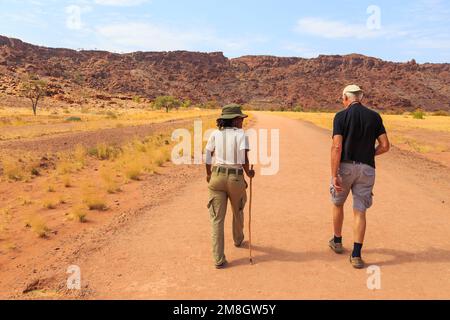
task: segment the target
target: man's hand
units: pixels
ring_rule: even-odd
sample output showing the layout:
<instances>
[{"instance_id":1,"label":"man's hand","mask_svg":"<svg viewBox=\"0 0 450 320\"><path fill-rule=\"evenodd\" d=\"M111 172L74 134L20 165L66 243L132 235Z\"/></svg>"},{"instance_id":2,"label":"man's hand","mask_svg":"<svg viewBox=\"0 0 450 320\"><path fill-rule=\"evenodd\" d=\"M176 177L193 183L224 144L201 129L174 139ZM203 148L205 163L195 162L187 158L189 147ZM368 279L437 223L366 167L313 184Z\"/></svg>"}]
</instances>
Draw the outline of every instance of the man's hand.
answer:
<instances>
[{"instance_id":1,"label":"man's hand","mask_svg":"<svg viewBox=\"0 0 450 320\"><path fill-rule=\"evenodd\" d=\"M207 175L206 181L208 182L206 183L209 183L211 179L211 175Z\"/></svg>"},{"instance_id":2,"label":"man's hand","mask_svg":"<svg viewBox=\"0 0 450 320\"><path fill-rule=\"evenodd\" d=\"M255 170L251 169L250 169L247 174L250 179L251 177L251 179L255 177Z\"/></svg>"},{"instance_id":3,"label":"man's hand","mask_svg":"<svg viewBox=\"0 0 450 320\"><path fill-rule=\"evenodd\" d=\"M377 139L379 144L376 149L375 154L377 156L379 156L388 152L389 152L390 148L390 142L387 136L387 134L383 134Z\"/></svg>"},{"instance_id":4,"label":"man's hand","mask_svg":"<svg viewBox=\"0 0 450 320\"><path fill-rule=\"evenodd\" d=\"M333 178L333 185L336 191L337 192L341 192L343 191L342 184L342 180L340 176L337 176Z\"/></svg>"}]
</instances>

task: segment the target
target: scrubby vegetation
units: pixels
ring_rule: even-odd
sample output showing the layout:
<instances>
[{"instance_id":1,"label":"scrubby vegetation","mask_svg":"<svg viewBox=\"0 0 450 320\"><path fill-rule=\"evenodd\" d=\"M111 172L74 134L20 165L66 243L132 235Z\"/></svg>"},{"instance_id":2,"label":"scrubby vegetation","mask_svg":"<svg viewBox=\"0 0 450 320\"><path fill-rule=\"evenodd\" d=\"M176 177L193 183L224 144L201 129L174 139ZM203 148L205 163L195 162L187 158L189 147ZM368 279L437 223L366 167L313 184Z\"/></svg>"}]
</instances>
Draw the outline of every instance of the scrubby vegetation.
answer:
<instances>
[{"instance_id":1,"label":"scrubby vegetation","mask_svg":"<svg viewBox=\"0 0 450 320\"><path fill-rule=\"evenodd\" d=\"M46 223L51 223L53 228L54 223L60 217L59 226L64 225L64 220L86 222L88 213L95 222L103 211L116 212L117 197L125 196L129 188L157 172L170 158L173 145L171 138L171 127L167 125L167 129L146 137L135 138L120 144L105 141L88 148L80 144L74 144L59 152L49 152L45 154L36 154L31 151L9 154L0 154L0 185L5 191L10 184L14 189L21 190L16 199L12 198L7 200L12 212L16 210L21 214L31 215L25 224L29 230L40 237L45 238L58 234L56 230L52 233ZM148 110L148 101L142 99L140 104L147 109L98 109L86 106L80 108L70 107L59 108L52 110L42 107L36 116L30 114L30 110L19 109L0 108L0 139L4 140L38 138L43 135L50 135L64 133L71 131L94 131L102 129L161 122L173 119L181 119L217 115L218 111L201 110L188 100L180 102L178 112L153 111ZM9 233L10 220L0 221L0 228ZM207 124L214 128L214 120ZM11 213L3 217L15 217ZM14 117L7 116L14 112ZM4 131L2 125L8 126Z\"/></svg>"},{"instance_id":2,"label":"scrubby vegetation","mask_svg":"<svg viewBox=\"0 0 450 320\"><path fill-rule=\"evenodd\" d=\"M37 236L41 238L45 238L50 230L45 222L43 218L37 215L32 215L26 220L25 225L27 227L31 229Z\"/></svg>"},{"instance_id":3,"label":"scrubby vegetation","mask_svg":"<svg viewBox=\"0 0 450 320\"><path fill-rule=\"evenodd\" d=\"M72 209L71 213L68 216L69 220L77 221L78 222L83 223L87 222L87 212L85 207L80 205Z\"/></svg>"},{"instance_id":4,"label":"scrubby vegetation","mask_svg":"<svg viewBox=\"0 0 450 320\"><path fill-rule=\"evenodd\" d=\"M423 120L425 117L425 113L420 109L415 110L417 111L412 112L412 115L414 119L418 119Z\"/></svg>"}]
</instances>

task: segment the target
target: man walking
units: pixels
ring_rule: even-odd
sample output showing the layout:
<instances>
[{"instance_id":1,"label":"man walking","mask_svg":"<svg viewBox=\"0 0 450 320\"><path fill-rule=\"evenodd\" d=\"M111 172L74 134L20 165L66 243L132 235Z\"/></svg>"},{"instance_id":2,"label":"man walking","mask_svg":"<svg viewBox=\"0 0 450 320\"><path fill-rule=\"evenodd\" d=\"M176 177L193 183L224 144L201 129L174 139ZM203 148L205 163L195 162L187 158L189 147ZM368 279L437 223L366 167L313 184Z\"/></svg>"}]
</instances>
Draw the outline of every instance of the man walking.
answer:
<instances>
[{"instance_id":1,"label":"man walking","mask_svg":"<svg viewBox=\"0 0 450 320\"><path fill-rule=\"evenodd\" d=\"M250 179L254 177L255 172L250 169L248 155L249 149L249 141L243 129L243 122L247 115L243 114L240 106L232 104L224 107L221 116L217 121L218 130L212 133L206 147L207 162L206 167L209 196L208 206L212 227L212 240L213 254L216 268L220 269L226 266L227 261L224 252L224 224L228 201L230 200L233 216L233 239L236 247L240 247L244 239L244 208L246 204L247 198L246 192L247 184L244 178L244 171ZM215 164L212 168L212 157L215 156Z\"/></svg>"},{"instance_id":2,"label":"man walking","mask_svg":"<svg viewBox=\"0 0 450 320\"><path fill-rule=\"evenodd\" d=\"M344 217L344 205L351 190L353 198L354 224L354 245L350 260L353 267L359 269L365 268L361 253L366 230L366 212L372 205L373 193L372 193L375 182L375 157L388 152L391 147L380 115L362 105L363 93L362 89L354 84L345 88L343 92L343 103L346 109L337 113L334 120L333 135L333 141L331 153L331 161L332 181L330 189L333 205L334 238L329 241L330 248L337 254L343 253L342 236L342 229ZM374 147L377 140L378 146Z\"/></svg>"}]
</instances>

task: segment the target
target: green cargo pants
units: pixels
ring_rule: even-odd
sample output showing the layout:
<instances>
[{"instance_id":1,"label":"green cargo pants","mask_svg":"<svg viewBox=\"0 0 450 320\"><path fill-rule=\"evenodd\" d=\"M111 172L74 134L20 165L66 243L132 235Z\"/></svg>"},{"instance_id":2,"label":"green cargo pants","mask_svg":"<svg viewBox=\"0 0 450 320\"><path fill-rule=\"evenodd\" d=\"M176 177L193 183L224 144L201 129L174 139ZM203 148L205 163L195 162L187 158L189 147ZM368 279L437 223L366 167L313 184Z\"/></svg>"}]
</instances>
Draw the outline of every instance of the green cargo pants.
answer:
<instances>
[{"instance_id":1,"label":"green cargo pants","mask_svg":"<svg viewBox=\"0 0 450 320\"><path fill-rule=\"evenodd\" d=\"M209 197L208 206L212 227L212 237L213 255L216 265L220 265L225 262L224 247L224 224L227 208L228 198L230 201L233 214L233 240L236 245L240 245L244 239L244 208L247 201L246 188L248 187L243 174L216 171L212 173L211 179L209 183Z\"/></svg>"}]
</instances>

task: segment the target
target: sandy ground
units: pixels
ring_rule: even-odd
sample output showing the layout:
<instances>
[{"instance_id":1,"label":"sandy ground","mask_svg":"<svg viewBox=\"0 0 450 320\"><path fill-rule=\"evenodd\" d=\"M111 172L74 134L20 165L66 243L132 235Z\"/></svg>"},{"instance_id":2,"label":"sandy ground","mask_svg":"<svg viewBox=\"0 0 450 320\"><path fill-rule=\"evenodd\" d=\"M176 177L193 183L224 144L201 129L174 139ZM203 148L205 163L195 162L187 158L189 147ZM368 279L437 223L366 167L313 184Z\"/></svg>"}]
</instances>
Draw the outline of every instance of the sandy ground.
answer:
<instances>
[{"instance_id":1,"label":"sandy ground","mask_svg":"<svg viewBox=\"0 0 450 320\"><path fill-rule=\"evenodd\" d=\"M95 239L95 245L80 241L80 249L75 252L68 252L51 266L36 272L35 278L43 280L35 288L47 287L46 279L56 278L48 283L56 289L64 288L67 268L70 264L79 265L81 272L83 289L78 297L98 299L363 299L396 299L400 298L439 299L450 299L450 205L450 173L448 168L417 158L396 150L379 159L374 205L368 214L368 230L363 254L367 264L381 267L381 290L371 291L366 286L368 275L365 270L354 270L348 262L352 240L352 214L349 200L344 230L344 245L348 251L339 257L329 250L327 243L332 235L331 208L329 197L329 167L330 133L304 122L257 113L255 128L280 129L280 172L274 176L257 176L254 182L253 217L253 233L254 265L249 265L247 244L242 249L233 248L231 234L231 214L227 215L226 234L226 254L230 263L227 269L217 270L213 267L211 254L209 214L206 208L207 192L203 167L185 168L189 174L172 178L165 185L156 198L153 194L156 182L144 184L141 191L143 204L138 215L117 227L85 239ZM13 280L11 270L7 274L10 282L5 281L0 286L4 291Z\"/></svg>"},{"instance_id":2,"label":"sandy ground","mask_svg":"<svg viewBox=\"0 0 450 320\"><path fill-rule=\"evenodd\" d=\"M95 298L182 299L329 298L450 298L450 240L447 235L450 228L450 183L430 175L420 176L421 166L408 167L400 155L392 154L380 159L374 209L369 212L368 234L364 252L367 262L381 267L382 289L374 292L367 289L367 273L350 268L347 254L338 257L327 248L327 242L332 234L328 188L330 133L298 121L259 115L257 128L281 128L281 170L277 176L259 177L255 179L253 234L255 265L248 265L248 250L233 248L228 215L226 252L231 265L226 270L213 269L210 253L210 227L206 208L207 190L203 178L199 177L174 196L172 200L142 216L115 237L114 241L83 261L73 261L80 265L84 279L92 290ZM351 214L349 210L345 227L345 245L349 250L351 242Z\"/></svg>"}]
</instances>

